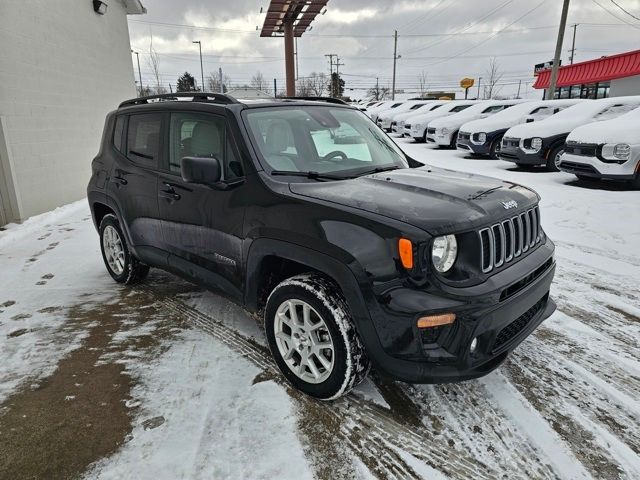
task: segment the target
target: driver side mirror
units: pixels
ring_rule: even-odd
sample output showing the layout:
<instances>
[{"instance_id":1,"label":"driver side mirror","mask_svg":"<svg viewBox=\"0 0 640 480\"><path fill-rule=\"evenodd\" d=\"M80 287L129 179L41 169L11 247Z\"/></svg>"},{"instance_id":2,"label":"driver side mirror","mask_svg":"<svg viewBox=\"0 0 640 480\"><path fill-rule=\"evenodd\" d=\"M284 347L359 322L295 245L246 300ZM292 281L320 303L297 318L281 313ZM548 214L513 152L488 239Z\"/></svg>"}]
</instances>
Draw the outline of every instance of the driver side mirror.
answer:
<instances>
[{"instance_id":1,"label":"driver side mirror","mask_svg":"<svg viewBox=\"0 0 640 480\"><path fill-rule=\"evenodd\" d=\"M219 160L215 158L203 157L185 157L181 159L181 176L185 182L190 183L208 185L212 185L221 181L222 175L222 168Z\"/></svg>"}]
</instances>

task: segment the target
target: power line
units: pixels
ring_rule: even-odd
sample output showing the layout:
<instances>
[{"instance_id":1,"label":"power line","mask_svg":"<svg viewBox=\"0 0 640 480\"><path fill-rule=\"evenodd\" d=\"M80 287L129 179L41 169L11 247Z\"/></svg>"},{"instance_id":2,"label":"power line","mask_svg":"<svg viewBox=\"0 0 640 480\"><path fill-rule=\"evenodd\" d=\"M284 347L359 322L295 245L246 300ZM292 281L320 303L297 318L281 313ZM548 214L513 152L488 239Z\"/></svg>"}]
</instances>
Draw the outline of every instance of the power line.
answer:
<instances>
[{"instance_id":1,"label":"power line","mask_svg":"<svg viewBox=\"0 0 640 480\"><path fill-rule=\"evenodd\" d=\"M629 22L625 19L620 17L608 9L597 0L592 0L593 4L594 3L610 15L622 22L635 28L640 28L640 26L638 26L634 24Z\"/></svg>"},{"instance_id":2,"label":"power line","mask_svg":"<svg viewBox=\"0 0 640 480\"><path fill-rule=\"evenodd\" d=\"M640 20L640 17L638 17L628 11L623 7L616 2L615 0L611 0L612 3L625 13L633 18L637 20Z\"/></svg>"}]
</instances>

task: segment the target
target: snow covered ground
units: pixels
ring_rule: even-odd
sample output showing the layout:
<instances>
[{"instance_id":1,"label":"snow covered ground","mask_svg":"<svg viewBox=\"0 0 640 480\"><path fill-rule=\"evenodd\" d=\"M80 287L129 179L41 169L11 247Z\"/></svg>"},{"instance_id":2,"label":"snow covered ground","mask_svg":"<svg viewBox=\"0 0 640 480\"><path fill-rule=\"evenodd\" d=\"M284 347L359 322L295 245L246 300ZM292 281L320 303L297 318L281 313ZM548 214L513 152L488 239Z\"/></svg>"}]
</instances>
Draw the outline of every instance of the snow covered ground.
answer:
<instances>
[{"instance_id":1,"label":"snow covered ground","mask_svg":"<svg viewBox=\"0 0 640 480\"><path fill-rule=\"evenodd\" d=\"M552 293L560 309L497 371L482 379L453 385L419 386L385 382L373 376L346 398L328 404L314 401L291 389L281 378L270 359L258 320L232 303L166 273L154 269L145 283L132 289L115 285L104 269L87 206L81 201L0 232L0 478L58 478L62 477L167 479L438 478L640 478L640 241L640 194L607 184L579 185L570 174L519 171L506 162L463 158L464 154L397 140L409 155L433 165L484 174L531 186L542 195L541 211L544 228L557 244L558 271Z\"/></svg>"}]
</instances>

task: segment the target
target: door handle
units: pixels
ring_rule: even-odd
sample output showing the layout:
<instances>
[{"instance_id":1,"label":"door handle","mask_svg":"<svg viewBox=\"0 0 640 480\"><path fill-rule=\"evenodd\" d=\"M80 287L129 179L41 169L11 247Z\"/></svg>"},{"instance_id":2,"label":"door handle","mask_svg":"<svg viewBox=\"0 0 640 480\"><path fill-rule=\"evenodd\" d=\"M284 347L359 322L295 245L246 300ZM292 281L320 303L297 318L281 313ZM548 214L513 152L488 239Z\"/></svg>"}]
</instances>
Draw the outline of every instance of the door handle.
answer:
<instances>
[{"instance_id":1,"label":"door handle","mask_svg":"<svg viewBox=\"0 0 640 480\"><path fill-rule=\"evenodd\" d=\"M181 195L175 192L175 190L171 187L170 187L166 190L162 190L159 192L159 196L163 198L166 198L175 201L177 201L181 199Z\"/></svg>"},{"instance_id":2,"label":"door handle","mask_svg":"<svg viewBox=\"0 0 640 480\"><path fill-rule=\"evenodd\" d=\"M116 184L119 185L125 185L128 183L126 179L122 177L118 176L112 176L110 180L111 182Z\"/></svg>"}]
</instances>

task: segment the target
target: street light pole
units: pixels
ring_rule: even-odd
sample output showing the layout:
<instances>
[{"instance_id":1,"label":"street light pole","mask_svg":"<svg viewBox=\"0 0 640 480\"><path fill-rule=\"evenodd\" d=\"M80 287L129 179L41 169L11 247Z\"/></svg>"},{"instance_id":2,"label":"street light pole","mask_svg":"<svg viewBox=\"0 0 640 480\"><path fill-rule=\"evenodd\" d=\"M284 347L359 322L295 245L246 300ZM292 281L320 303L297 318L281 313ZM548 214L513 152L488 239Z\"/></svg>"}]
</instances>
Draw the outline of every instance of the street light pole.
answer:
<instances>
[{"instance_id":1,"label":"street light pole","mask_svg":"<svg viewBox=\"0 0 640 480\"><path fill-rule=\"evenodd\" d=\"M141 73L139 58L139 54L138 52L134 52L131 48L131 52L135 54L137 58L137 62L139 78L139 83L140 87L139 92L139 96L141 97L143 92L143 88L142 84Z\"/></svg>"},{"instance_id":2,"label":"street light pole","mask_svg":"<svg viewBox=\"0 0 640 480\"><path fill-rule=\"evenodd\" d=\"M201 69L201 81L202 79L201 91L203 92L205 91L205 87L203 69L202 52L201 45L201 41L195 41L191 42L194 44L198 44L199 46L200 61Z\"/></svg>"},{"instance_id":3,"label":"street light pole","mask_svg":"<svg viewBox=\"0 0 640 480\"><path fill-rule=\"evenodd\" d=\"M574 64L575 47L576 35L576 31L578 24L576 23L572 25L573 29L573 35L572 46L571 51L570 64Z\"/></svg>"}]
</instances>

